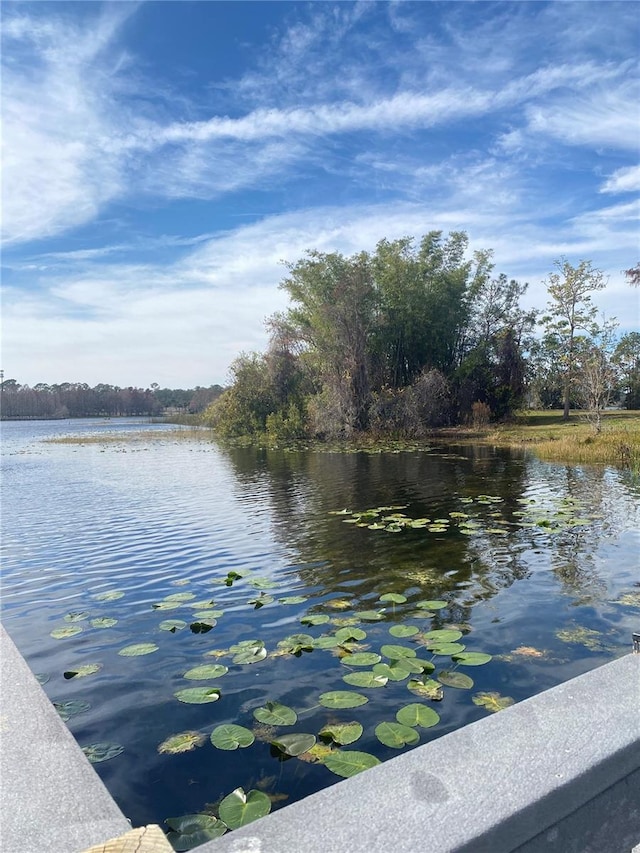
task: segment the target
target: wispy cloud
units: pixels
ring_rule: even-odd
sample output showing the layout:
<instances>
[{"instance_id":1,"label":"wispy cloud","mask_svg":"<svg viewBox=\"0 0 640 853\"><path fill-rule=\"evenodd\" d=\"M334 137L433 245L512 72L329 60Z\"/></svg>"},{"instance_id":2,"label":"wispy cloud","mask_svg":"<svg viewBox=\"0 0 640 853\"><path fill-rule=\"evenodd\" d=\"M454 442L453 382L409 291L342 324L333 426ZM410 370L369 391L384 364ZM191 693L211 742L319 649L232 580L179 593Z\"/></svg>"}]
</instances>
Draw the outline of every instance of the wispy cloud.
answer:
<instances>
[{"instance_id":1,"label":"wispy cloud","mask_svg":"<svg viewBox=\"0 0 640 853\"><path fill-rule=\"evenodd\" d=\"M605 182L600 188L600 192L605 193L622 193L640 191L640 164L635 166L625 167L616 170Z\"/></svg>"}]
</instances>

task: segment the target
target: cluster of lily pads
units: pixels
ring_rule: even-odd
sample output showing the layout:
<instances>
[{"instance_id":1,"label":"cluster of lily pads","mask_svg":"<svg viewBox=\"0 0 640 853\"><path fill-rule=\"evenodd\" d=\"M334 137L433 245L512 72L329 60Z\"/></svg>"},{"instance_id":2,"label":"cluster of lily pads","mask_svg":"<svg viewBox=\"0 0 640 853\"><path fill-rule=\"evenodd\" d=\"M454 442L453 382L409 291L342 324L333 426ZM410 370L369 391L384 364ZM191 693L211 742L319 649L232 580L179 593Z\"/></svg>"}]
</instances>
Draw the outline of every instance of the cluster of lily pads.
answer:
<instances>
[{"instance_id":1,"label":"cluster of lily pads","mask_svg":"<svg viewBox=\"0 0 640 853\"><path fill-rule=\"evenodd\" d=\"M459 497L459 503L465 507L465 511L451 511L441 517L432 519L425 517L412 518L400 511L407 509L407 505L390 505L354 511L345 509L331 511L330 515L345 516L342 522L371 530L389 533L400 533L405 530L420 530L436 534L446 533L453 528L464 535L485 534L506 535L509 527L541 528L549 532L559 532L566 529L592 524L596 517L579 515L585 511L577 501L567 498L547 504L532 498L516 499L523 509L511 511L510 518L505 518L503 512L498 510L489 512L483 507L493 507L504 502L504 497L483 494L476 497Z\"/></svg>"}]
</instances>

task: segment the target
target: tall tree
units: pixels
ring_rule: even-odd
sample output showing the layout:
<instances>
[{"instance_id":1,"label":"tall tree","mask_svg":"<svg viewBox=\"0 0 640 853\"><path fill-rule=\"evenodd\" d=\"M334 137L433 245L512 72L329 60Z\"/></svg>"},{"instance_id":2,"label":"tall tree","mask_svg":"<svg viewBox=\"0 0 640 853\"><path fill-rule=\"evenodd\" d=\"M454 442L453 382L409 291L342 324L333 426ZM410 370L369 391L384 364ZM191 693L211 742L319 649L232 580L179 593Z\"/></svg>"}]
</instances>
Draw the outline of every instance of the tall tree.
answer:
<instances>
[{"instance_id":1,"label":"tall tree","mask_svg":"<svg viewBox=\"0 0 640 853\"><path fill-rule=\"evenodd\" d=\"M571 390L576 374L576 337L580 331L590 333L598 309L591 303L591 293L606 288L606 283L603 272L593 268L590 261L582 260L576 266L572 266L566 258L555 262L556 271L549 273L547 288L550 299L548 305L549 313L543 318L548 344L556 350L561 364L563 377L563 419L568 421L570 408Z\"/></svg>"}]
</instances>

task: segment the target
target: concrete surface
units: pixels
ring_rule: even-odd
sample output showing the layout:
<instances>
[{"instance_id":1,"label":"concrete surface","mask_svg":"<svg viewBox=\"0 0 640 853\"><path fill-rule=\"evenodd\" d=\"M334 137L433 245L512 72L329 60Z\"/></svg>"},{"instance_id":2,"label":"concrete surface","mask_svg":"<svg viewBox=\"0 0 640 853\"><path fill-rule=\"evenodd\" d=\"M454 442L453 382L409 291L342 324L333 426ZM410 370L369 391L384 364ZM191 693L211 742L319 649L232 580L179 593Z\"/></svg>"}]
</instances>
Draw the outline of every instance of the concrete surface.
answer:
<instances>
[{"instance_id":1,"label":"concrete surface","mask_svg":"<svg viewBox=\"0 0 640 853\"><path fill-rule=\"evenodd\" d=\"M4 628L0 625L0 852L5 853L77 853L91 846L127 832L131 827L38 683Z\"/></svg>"}]
</instances>

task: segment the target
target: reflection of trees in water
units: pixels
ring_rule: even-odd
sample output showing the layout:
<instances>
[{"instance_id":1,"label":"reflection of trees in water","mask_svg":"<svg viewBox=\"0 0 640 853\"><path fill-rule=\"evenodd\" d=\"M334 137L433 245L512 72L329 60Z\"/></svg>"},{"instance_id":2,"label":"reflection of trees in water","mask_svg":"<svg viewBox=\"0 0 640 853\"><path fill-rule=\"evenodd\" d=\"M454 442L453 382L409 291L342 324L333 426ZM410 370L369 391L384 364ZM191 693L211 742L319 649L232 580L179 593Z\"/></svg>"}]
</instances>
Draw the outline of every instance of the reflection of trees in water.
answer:
<instances>
[{"instance_id":1,"label":"reflection of trees in water","mask_svg":"<svg viewBox=\"0 0 640 853\"><path fill-rule=\"evenodd\" d=\"M489 494L502 496L503 502L490 507L509 519L527 483L527 462L506 452L496 453L487 447L439 448L432 452L366 453L296 452L248 448L233 448L227 451L240 483L250 493L256 489L269 494L274 535L289 550L294 550L301 565L295 568L306 584L353 598L356 606L361 603L369 608L380 593L391 590L433 598L464 590L449 618L466 622L473 602L490 597L530 572L519 551L510 549L521 529L511 527L507 536L463 536L454 527L442 536L422 530L407 530L397 534L358 528L329 512L342 509L363 510L380 506L407 505L406 513L412 517L438 518L469 507L460 504L460 497Z\"/></svg>"}]
</instances>

